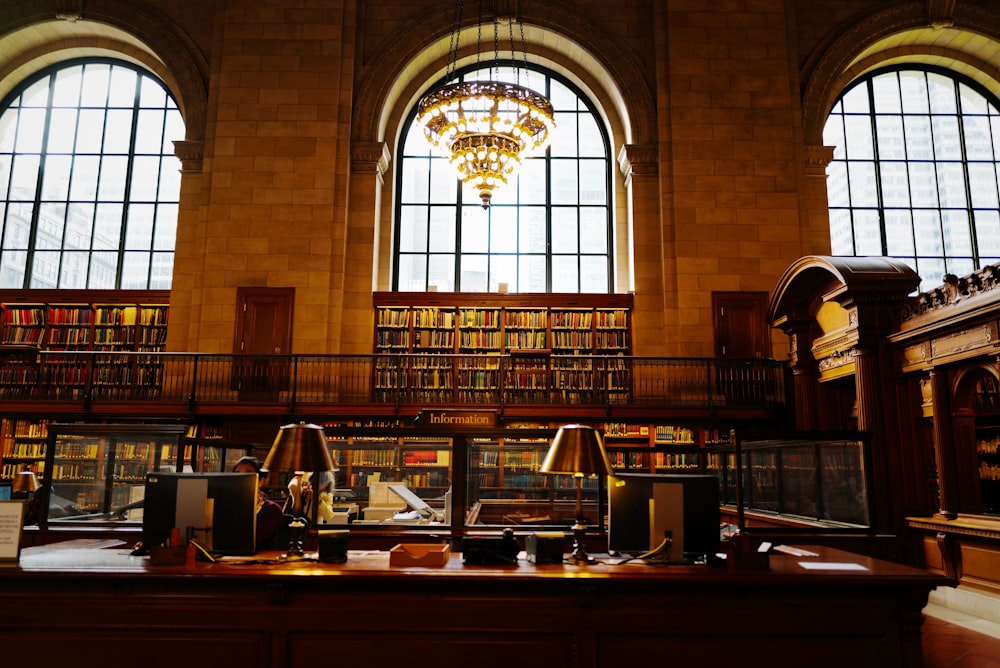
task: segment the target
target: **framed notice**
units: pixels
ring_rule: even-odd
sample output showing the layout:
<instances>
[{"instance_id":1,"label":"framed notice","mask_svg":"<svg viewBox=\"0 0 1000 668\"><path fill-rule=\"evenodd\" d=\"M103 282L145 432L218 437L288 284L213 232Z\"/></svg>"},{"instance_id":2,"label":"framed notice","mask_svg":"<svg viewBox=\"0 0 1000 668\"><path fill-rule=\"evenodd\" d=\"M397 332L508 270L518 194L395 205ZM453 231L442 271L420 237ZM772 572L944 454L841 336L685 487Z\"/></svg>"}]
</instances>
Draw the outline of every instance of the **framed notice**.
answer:
<instances>
[{"instance_id":1,"label":"framed notice","mask_svg":"<svg viewBox=\"0 0 1000 668\"><path fill-rule=\"evenodd\" d=\"M15 562L19 559L20 548L25 508L25 502L21 500L11 501L0 501L0 563Z\"/></svg>"}]
</instances>

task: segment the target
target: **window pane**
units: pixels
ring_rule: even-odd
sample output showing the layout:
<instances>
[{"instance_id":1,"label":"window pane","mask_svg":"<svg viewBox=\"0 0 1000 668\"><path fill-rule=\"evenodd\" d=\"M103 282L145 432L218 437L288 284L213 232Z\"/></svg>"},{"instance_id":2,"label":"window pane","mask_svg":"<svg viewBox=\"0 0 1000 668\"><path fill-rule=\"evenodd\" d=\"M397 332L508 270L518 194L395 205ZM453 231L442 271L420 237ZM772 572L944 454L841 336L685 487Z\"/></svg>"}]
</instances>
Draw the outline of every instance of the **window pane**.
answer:
<instances>
[{"instance_id":1,"label":"window pane","mask_svg":"<svg viewBox=\"0 0 1000 668\"><path fill-rule=\"evenodd\" d=\"M517 253L517 209L510 207L491 207L489 219L490 231L490 244L489 249L491 253Z\"/></svg>"},{"instance_id":2,"label":"window pane","mask_svg":"<svg viewBox=\"0 0 1000 668\"><path fill-rule=\"evenodd\" d=\"M552 261L552 288L553 292L579 292L578 269L578 258L575 256L553 256Z\"/></svg>"},{"instance_id":3,"label":"window pane","mask_svg":"<svg viewBox=\"0 0 1000 668\"><path fill-rule=\"evenodd\" d=\"M913 226L910 210L904 211L886 211L885 216L887 256L913 256L915 252L913 237Z\"/></svg>"},{"instance_id":4,"label":"window pane","mask_svg":"<svg viewBox=\"0 0 1000 668\"><path fill-rule=\"evenodd\" d=\"M58 71L55 76L55 82L53 88L53 94L52 103L53 107L71 107L74 113L79 104L80 96L80 90L82 79L82 71L78 68L74 67Z\"/></svg>"},{"instance_id":5,"label":"window pane","mask_svg":"<svg viewBox=\"0 0 1000 668\"><path fill-rule=\"evenodd\" d=\"M962 146L959 134L957 117L951 116L934 116L932 120L932 129L934 140L934 156L939 160L957 160L962 158Z\"/></svg>"},{"instance_id":6,"label":"window pane","mask_svg":"<svg viewBox=\"0 0 1000 668\"><path fill-rule=\"evenodd\" d=\"M932 137L930 127L930 121L928 117L916 117L908 116L903 118L906 138L906 145L907 157L911 160L930 160L934 158Z\"/></svg>"},{"instance_id":7,"label":"window pane","mask_svg":"<svg viewBox=\"0 0 1000 668\"><path fill-rule=\"evenodd\" d=\"M943 252L943 244L941 238L941 224L939 211L914 211L913 213L916 243L918 256L940 256Z\"/></svg>"},{"instance_id":8,"label":"window pane","mask_svg":"<svg viewBox=\"0 0 1000 668\"><path fill-rule=\"evenodd\" d=\"M53 109L48 134L47 151L51 154L56 153L72 153L75 141L76 124L78 113L77 109Z\"/></svg>"},{"instance_id":9,"label":"window pane","mask_svg":"<svg viewBox=\"0 0 1000 668\"><path fill-rule=\"evenodd\" d=\"M914 207L938 207L936 171L933 163L918 163L910 162L910 187Z\"/></svg>"},{"instance_id":10,"label":"window pane","mask_svg":"<svg viewBox=\"0 0 1000 668\"><path fill-rule=\"evenodd\" d=\"M580 189L579 200L580 204L601 204L607 201L607 173L605 160L581 160L580 165Z\"/></svg>"},{"instance_id":11,"label":"window pane","mask_svg":"<svg viewBox=\"0 0 1000 668\"><path fill-rule=\"evenodd\" d=\"M98 253L96 252L91 255L91 261L89 272L87 287L91 289L109 289L114 287L118 271L117 263L118 259L118 253L104 252Z\"/></svg>"},{"instance_id":12,"label":"window pane","mask_svg":"<svg viewBox=\"0 0 1000 668\"><path fill-rule=\"evenodd\" d=\"M899 73L899 80L902 102L902 112L908 114L925 114L929 112L925 74L921 71L905 71Z\"/></svg>"},{"instance_id":13,"label":"window pane","mask_svg":"<svg viewBox=\"0 0 1000 668\"><path fill-rule=\"evenodd\" d=\"M931 72L927 74L928 86L928 90L930 101L930 111L935 114L953 114L957 113L954 82L950 79L942 75Z\"/></svg>"},{"instance_id":14,"label":"window pane","mask_svg":"<svg viewBox=\"0 0 1000 668\"><path fill-rule=\"evenodd\" d=\"M578 203L578 197L579 187L576 160L552 160L552 191L551 195L553 204L569 204L574 205Z\"/></svg>"},{"instance_id":15,"label":"window pane","mask_svg":"<svg viewBox=\"0 0 1000 668\"><path fill-rule=\"evenodd\" d=\"M900 93L897 76L894 72L877 76L872 79L873 96L875 113L897 113L901 112ZM860 113L868 113L867 105L865 108L854 110ZM858 86L859 94L865 91L865 86Z\"/></svg>"},{"instance_id":16,"label":"window pane","mask_svg":"<svg viewBox=\"0 0 1000 668\"><path fill-rule=\"evenodd\" d=\"M399 242L399 251L404 252L421 252L427 250L428 222L428 211L426 207L420 206L403 206L401 212L401 218Z\"/></svg>"},{"instance_id":17,"label":"window pane","mask_svg":"<svg viewBox=\"0 0 1000 668\"><path fill-rule=\"evenodd\" d=\"M557 113L554 114L554 121L556 126L552 136L550 151L552 156L563 157L576 155L578 143L577 138L577 117L575 113Z\"/></svg>"},{"instance_id":18,"label":"window pane","mask_svg":"<svg viewBox=\"0 0 1000 668\"><path fill-rule=\"evenodd\" d=\"M87 272L89 255L85 252L65 252L62 256L62 265L60 269L59 287L71 289L85 289L87 286Z\"/></svg>"},{"instance_id":19,"label":"window pane","mask_svg":"<svg viewBox=\"0 0 1000 668\"><path fill-rule=\"evenodd\" d=\"M15 150L20 153L37 153L41 151L46 111L42 109L22 109L19 115L18 130L15 146Z\"/></svg>"},{"instance_id":20,"label":"window pane","mask_svg":"<svg viewBox=\"0 0 1000 668\"><path fill-rule=\"evenodd\" d=\"M435 203L456 203L458 190L457 184L458 178L456 171L447 161L440 159L433 159L427 161L421 160L418 164L425 172L422 176L423 182L427 180L426 170L428 161L430 164L430 200Z\"/></svg>"},{"instance_id":21,"label":"window pane","mask_svg":"<svg viewBox=\"0 0 1000 668\"><path fill-rule=\"evenodd\" d=\"M940 207L965 207L968 203L966 197L966 186L962 166L957 163L939 163L937 176Z\"/></svg>"},{"instance_id":22,"label":"window pane","mask_svg":"<svg viewBox=\"0 0 1000 668\"><path fill-rule=\"evenodd\" d=\"M67 211L67 230L65 242L65 249L90 249L95 205L87 203L69 204Z\"/></svg>"},{"instance_id":23,"label":"window pane","mask_svg":"<svg viewBox=\"0 0 1000 668\"><path fill-rule=\"evenodd\" d=\"M148 276L150 256L148 252L137 252L133 251L125 253L121 281L122 289L137 289L148 284Z\"/></svg>"},{"instance_id":24,"label":"window pane","mask_svg":"<svg viewBox=\"0 0 1000 668\"><path fill-rule=\"evenodd\" d=\"M871 128L871 120L867 117L846 117L845 122L845 131L846 153L849 160L862 160L874 158Z\"/></svg>"},{"instance_id":25,"label":"window pane","mask_svg":"<svg viewBox=\"0 0 1000 668\"><path fill-rule=\"evenodd\" d=\"M431 208L429 227L429 251L434 252L454 252L456 237L456 225L453 208L436 206ZM412 250L423 250L415 248Z\"/></svg>"},{"instance_id":26,"label":"window pane","mask_svg":"<svg viewBox=\"0 0 1000 668\"><path fill-rule=\"evenodd\" d=\"M160 157L155 157L140 156L133 159L130 196L130 200L148 202L156 200L159 180Z\"/></svg>"},{"instance_id":27,"label":"window pane","mask_svg":"<svg viewBox=\"0 0 1000 668\"><path fill-rule=\"evenodd\" d=\"M968 217L965 210L949 210L942 212L945 256L971 256L972 252L971 233Z\"/></svg>"},{"instance_id":28,"label":"window pane","mask_svg":"<svg viewBox=\"0 0 1000 668\"><path fill-rule=\"evenodd\" d=\"M493 255L490 260L490 270L489 291L494 292L498 290L501 283L506 283L508 292L517 292L517 255Z\"/></svg>"},{"instance_id":29,"label":"window pane","mask_svg":"<svg viewBox=\"0 0 1000 668\"><path fill-rule=\"evenodd\" d=\"M93 247L97 249L117 249L121 237L122 227L123 205L118 203L98 204Z\"/></svg>"},{"instance_id":30,"label":"window pane","mask_svg":"<svg viewBox=\"0 0 1000 668\"><path fill-rule=\"evenodd\" d=\"M607 258L599 256L583 256L581 259L581 292L602 292L607 291L609 278L608 273Z\"/></svg>"},{"instance_id":31,"label":"window pane","mask_svg":"<svg viewBox=\"0 0 1000 668\"><path fill-rule=\"evenodd\" d=\"M874 256L883 255L880 220L877 212L869 210L855 211L854 222L856 253L863 256Z\"/></svg>"},{"instance_id":32,"label":"window pane","mask_svg":"<svg viewBox=\"0 0 1000 668\"><path fill-rule=\"evenodd\" d=\"M851 215L848 210L840 209L832 209L830 213L831 235L831 252L836 256L854 256L853 230L851 222Z\"/></svg>"},{"instance_id":33,"label":"window pane","mask_svg":"<svg viewBox=\"0 0 1000 668\"><path fill-rule=\"evenodd\" d=\"M827 170L828 205L832 207L845 207L850 205L847 169L847 162L837 161L829 163Z\"/></svg>"},{"instance_id":34,"label":"window pane","mask_svg":"<svg viewBox=\"0 0 1000 668\"><path fill-rule=\"evenodd\" d=\"M105 111L101 109L92 110L84 109L79 112L79 126L76 138L76 153L100 153L103 142L105 122Z\"/></svg>"},{"instance_id":35,"label":"window pane","mask_svg":"<svg viewBox=\"0 0 1000 668\"><path fill-rule=\"evenodd\" d=\"M545 253L547 245L546 224L546 211L544 207L520 207L519 212L520 219L518 229L519 238L518 249L521 253Z\"/></svg>"},{"instance_id":36,"label":"window pane","mask_svg":"<svg viewBox=\"0 0 1000 668\"><path fill-rule=\"evenodd\" d=\"M546 257L543 255L519 255L518 292L538 292L542 293L547 291L546 278Z\"/></svg>"},{"instance_id":37,"label":"window pane","mask_svg":"<svg viewBox=\"0 0 1000 668\"><path fill-rule=\"evenodd\" d=\"M158 109L146 109L139 111L136 135L135 152L141 154L161 154L163 142L162 136L165 111Z\"/></svg>"},{"instance_id":38,"label":"window pane","mask_svg":"<svg viewBox=\"0 0 1000 668\"><path fill-rule=\"evenodd\" d=\"M63 234L65 223L64 205L59 204L43 203L39 209L38 227L36 235L35 247L42 249L59 249L63 247Z\"/></svg>"},{"instance_id":39,"label":"window pane","mask_svg":"<svg viewBox=\"0 0 1000 668\"><path fill-rule=\"evenodd\" d=\"M466 206L463 210L461 249L462 253L484 253L489 251L488 219L481 210L476 210Z\"/></svg>"},{"instance_id":40,"label":"window pane","mask_svg":"<svg viewBox=\"0 0 1000 668\"><path fill-rule=\"evenodd\" d=\"M65 200L68 195L72 157L67 155L61 156L49 156L45 163L45 168L41 198L45 200Z\"/></svg>"},{"instance_id":41,"label":"window pane","mask_svg":"<svg viewBox=\"0 0 1000 668\"><path fill-rule=\"evenodd\" d=\"M969 163L968 168L971 203L974 208L997 208L1000 204L998 200L998 186L996 176L996 167L991 163Z\"/></svg>"},{"instance_id":42,"label":"window pane","mask_svg":"<svg viewBox=\"0 0 1000 668\"><path fill-rule=\"evenodd\" d=\"M519 204L544 204L546 200L547 186L545 175L545 161L530 158L523 163L517 174Z\"/></svg>"},{"instance_id":43,"label":"window pane","mask_svg":"<svg viewBox=\"0 0 1000 668\"><path fill-rule=\"evenodd\" d=\"M587 207L580 209L580 250L584 253L608 253L608 225L607 212L606 208Z\"/></svg>"},{"instance_id":44,"label":"window pane","mask_svg":"<svg viewBox=\"0 0 1000 668\"><path fill-rule=\"evenodd\" d=\"M908 174L906 163L896 162L883 162L880 165L882 184L882 192L883 202L886 207L910 207Z\"/></svg>"},{"instance_id":45,"label":"window pane","mask_svg":"<svg viewBox=\"0 0 1000 668\"><path fill-rule=\"evenodd\" d=\"M488 274L487 270L488 264L488 257L484 255L467 255L463 254L461 260L461 273L460 278L462 285L464 291L483 292L488 291Z\"/></svg>"},{"instance_id":46,"label":"window pane","mask_svg":"<svg viewBox=\"0 0 1000 668\"><path fill-rule=\"evenodd\" d=\"M128 160L126 156L117 157L105 156L101 162L101 173L99 178L98 195L99 200L123 200L127 173Z\"/></svg>"},{"instance_id":47,"label":"window pane","mask_svg":"<svg viewBox=\"0 0 1000 668\"><path fill-rule=\"evenodd\" d=\"M454 291L455 256L452 254L432 254L428 266L428 287L434 286L439 291Z\"/></svg>"},{"instance_id":48,"label":"window pane","mask_svg":"<svg viewBox=\"0 0 1000 668\"><path fill-rule=\"evenodd\" d=\"M100 158L96 156L77 156L74 161L70 191L70 200L95 200L97 192L97 179L100 172Z\"/></svg>"},{"instance_id":49,"label":"window pane","mask_svg":"<svg viewBox=\"0 0 1000 668\"><path fill-rule=\"evenodd\" d=\"M979 249L979 254L987 256L1000 256L1000 214L997 210L975 211L975 226L978 239Z\"/></svg>"},{"instance_id":50,"label":"window pane","mask_svg":"<svg viewBox=\"0 0 1000 668\"><path fill-rule=\"evenodd\" d=\"M879 156L881 160L906 159L902 118L898 116L878 116L876 120L876 124L878 140Z\"/></svg>"},{"instance_id":51,"label":"window pane","mask_svg":"<svg viewBox=\"0 0 1000 668\"><path fill-rule=\"evenodd\" d=\"M157 208L155 228L153 243L153 249L159 251L171 251L175 248L176 242L176 234L178 214L178 206L175 204L160 204Z\"/></svg>"},{"instance_id":52,"label":"window pane","mask_svg":"<svg viewBox=\"0 0 1000 668\"><path fill-rule=\"evenodd\" d=\"M130 251L152 248L152 238L154 211L154 206L147 204L132 204L129 208L129 215L127 223L125 239L125 250Z\"/></svg>"},{"instance_id":53,"label":"window pane","mask_svg":"<svg viewBox=\"0 0 1000 668\"><path fill-rule=\"evenodd\" d=\"M23 251L5 251L0 257L0 287L5 288L14 288L19 289L23 287L27 257L27 253Z\"/></svg>"},{"instance_id":54,"label":"window pane","mask_svg":"<svg viewBox=\"0 0 1000 668\"><path fill-rule=\"evenodd\" d=\"M874 162L848 162L851 204L855 206L877 206L878 202L876 184Z\"/></svg>"},{"instance_id":55,"label":"window pane","mask_svg":"<svg viewBox=\"0 0 1000 668\"><path fill-rule=\"evenodd\" d=\"M422 291L426 290L427 284L426 265L428 256L422 255L400 254L398 262L398 290L403 291Z\"/></svg>"},{"instance_id":56,"label":"window pane","mask_svg":"<svg viewBox=\"0 0 1000 668\"><path fill-rule=\"evenodd\" d=\"M991 130L989 120L984 116L965 116L962 121L965 134L965 141L966 155L969 160L994 160L992 139L990 134Z\"/></svg>"},{"instance_id":57,"label":"window pane","mask_svg":"<svg viewBox=\"0 0 1000 668\"><path fill-rule=\"evenodd\" d=\"M104 107L107 103L107 95L110 72L110 66L106 64L87 64L84 70L83 83L81 89L81 106L90 107Z\"/></svg>"},{"instance_id":58,"label":"window pane","mask_svg":"<svg viewBox=\"0 0 1000 668\"><path fill-rule=\"evenodd\" d=\"M552 210L552 240L551 244L553 253L575 253L579 251L577 211L575 208L558 208Z\"/></svg>"}]
</instances>

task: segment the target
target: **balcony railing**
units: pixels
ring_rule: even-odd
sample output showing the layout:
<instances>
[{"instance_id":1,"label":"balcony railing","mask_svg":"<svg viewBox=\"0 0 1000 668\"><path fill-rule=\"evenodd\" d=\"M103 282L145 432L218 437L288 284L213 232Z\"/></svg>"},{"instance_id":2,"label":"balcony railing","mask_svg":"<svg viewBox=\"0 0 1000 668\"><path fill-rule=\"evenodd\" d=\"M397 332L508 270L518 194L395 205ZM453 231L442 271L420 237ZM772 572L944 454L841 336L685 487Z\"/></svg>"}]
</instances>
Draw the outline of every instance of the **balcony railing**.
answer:
<instances>
[{"instance_id":1,"label":"balcony railing","mask_svg":"<svg viewBox=\"0 0 1000 668\"><path fill-rule=\"evenodd\" d=\"M785 405L784 365L772 360L752 360L527 354L501 355L433 355L423 354L250 356L195 353L148 353L33 351L5 351L0 358L0 400L33 400L94 402L143 401L201 403L264 402L282 404L394 404L503 406L508 405L580 405L584 406L781 408Z\"/></svg>"}]
</instances>

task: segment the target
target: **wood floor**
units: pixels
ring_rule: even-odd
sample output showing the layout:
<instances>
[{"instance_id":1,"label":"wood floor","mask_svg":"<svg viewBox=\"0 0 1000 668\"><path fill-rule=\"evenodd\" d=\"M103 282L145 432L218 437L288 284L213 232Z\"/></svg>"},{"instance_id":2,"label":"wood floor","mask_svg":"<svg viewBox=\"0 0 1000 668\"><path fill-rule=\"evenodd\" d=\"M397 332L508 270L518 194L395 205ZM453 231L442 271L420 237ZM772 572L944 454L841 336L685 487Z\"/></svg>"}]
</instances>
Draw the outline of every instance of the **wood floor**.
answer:
<instances>
[{"instance_id":1,"label":"wood floor","mask_svg":"<svg viewBox=\"0 0 1000 668\"><path fill-rule=\"evenodd\" d=\"M971 629L967 624L954 623L943 618L949 615L934 616L925 610L925 620L922 627L925 668L1000 668L1000 624L985 624L980 627L989 633L981 633Z\"/></svg>"}]
</instances>

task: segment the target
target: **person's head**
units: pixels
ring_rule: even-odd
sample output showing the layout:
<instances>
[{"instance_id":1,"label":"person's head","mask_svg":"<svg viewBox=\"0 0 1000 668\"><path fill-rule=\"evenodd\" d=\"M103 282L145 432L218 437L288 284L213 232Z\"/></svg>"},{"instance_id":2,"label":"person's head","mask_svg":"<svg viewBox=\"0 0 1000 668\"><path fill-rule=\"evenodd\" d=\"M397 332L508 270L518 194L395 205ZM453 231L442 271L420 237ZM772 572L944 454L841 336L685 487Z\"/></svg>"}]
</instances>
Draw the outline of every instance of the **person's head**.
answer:
<instances>
[{"instance_id":1,"label":"person's head","mask_svg":"<svg viewBox=\"0 0 1000 668\"><path fill-rule=\"evenodd\" d=\"M239 473L256 473L258 476L258 485L263 485L265 479L267 474L267 470L263 468L263 464L258 458L250 456L242 456L233 467L233 471Z\"/></svg>"}]
</instances>

